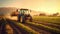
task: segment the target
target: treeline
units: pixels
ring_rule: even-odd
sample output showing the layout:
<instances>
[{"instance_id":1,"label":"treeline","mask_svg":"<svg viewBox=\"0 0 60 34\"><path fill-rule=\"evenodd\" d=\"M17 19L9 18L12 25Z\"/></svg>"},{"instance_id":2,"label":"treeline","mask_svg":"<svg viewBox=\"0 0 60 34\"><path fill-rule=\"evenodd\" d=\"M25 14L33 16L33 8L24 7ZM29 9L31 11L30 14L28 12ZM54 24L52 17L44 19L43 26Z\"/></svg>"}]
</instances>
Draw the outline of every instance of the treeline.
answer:
<instances>
[{"instance_id":1,"label":"treeline","mask_svg":"<svg viewBox=\"0 0 60 34\"><path fill-rule=\"evenodd\" d=\"M44 13L40 13L38 16L60 16L60 14L58 12L50 15L48 15ZM36 14L36 16L37 16L37 15Z\"/></svg>"}]
</instances>

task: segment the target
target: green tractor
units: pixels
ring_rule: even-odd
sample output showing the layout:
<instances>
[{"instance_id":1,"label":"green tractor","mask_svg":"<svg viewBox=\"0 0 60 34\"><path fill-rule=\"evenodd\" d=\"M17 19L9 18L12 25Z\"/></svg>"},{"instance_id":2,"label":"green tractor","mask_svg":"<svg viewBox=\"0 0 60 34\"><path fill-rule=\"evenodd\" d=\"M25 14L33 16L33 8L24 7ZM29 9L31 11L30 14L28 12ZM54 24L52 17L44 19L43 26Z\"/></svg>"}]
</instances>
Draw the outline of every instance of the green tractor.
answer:
<instances>
[{"instance_id":1,"label":"green tractor","mask_svg":"<svg viewBox=\"0 0 60 34\"><path fill-rule=\"evenodd\" d=\"M24 23L28 21L32 22L32 16L30 14L31 10L27 9L20 9L18 10L17 10L19 14L18 15L18 22L20 22Z\"/></svg>"}]
</instances>

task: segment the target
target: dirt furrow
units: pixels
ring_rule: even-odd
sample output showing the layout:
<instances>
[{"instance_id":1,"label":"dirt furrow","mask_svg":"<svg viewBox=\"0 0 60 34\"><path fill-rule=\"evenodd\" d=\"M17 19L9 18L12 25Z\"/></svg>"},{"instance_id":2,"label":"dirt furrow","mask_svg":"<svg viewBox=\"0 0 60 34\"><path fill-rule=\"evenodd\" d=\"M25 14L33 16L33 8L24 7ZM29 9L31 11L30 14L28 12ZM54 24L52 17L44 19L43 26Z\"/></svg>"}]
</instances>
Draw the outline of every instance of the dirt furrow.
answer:
<instances>
[{"instance_id":1,"label":"dirt furrow","mask_svg":"<svg viewBox=\"0 0 60 34\"><path fill-rule=\"evenodd\" d=\"M46 23L40 22L35 21L35 23L41 24L51 27L60 29L60 25L50 23Z\"/></svg>"},{"instance_id":2,"label":"dirt furrow","mask_svg":"<svg viewBox=\"0 0 60 34\"><path fill-rule=\"evenodd\" d=\"M37 28L26 23L24 25L28 26L29 27L38 32L41 34L50 34L52 33L42 30Z\"/></svg>"},{"instance_id":3,"label":"dirt furrow","mask_svg":"<svg viewBox=\"0 0 60 34\"><path fill-rule=\"evenodd\" d=\"M38 26L33 24L27 23L27 24L37 28L43 30L51 33L52 34L60 34L60 31L49 29L51 28L47 28L44 26Z\"/></svg>"},{"instance_id":4,"label":"dirt furrow","mask_svg":"<svg viewBox=\"0 0 60 34\"><path fill-rule=\"evenodd\" d=\"M14 29L12 30L17 30L19 32L16 33L15 31L14 33L18 34L20 31L20 34L28 34L28 32L26 32L26 31L15 24L13 24L15 23L9 20L7 20L12 28Z\"/></svg>"}]
</instances>

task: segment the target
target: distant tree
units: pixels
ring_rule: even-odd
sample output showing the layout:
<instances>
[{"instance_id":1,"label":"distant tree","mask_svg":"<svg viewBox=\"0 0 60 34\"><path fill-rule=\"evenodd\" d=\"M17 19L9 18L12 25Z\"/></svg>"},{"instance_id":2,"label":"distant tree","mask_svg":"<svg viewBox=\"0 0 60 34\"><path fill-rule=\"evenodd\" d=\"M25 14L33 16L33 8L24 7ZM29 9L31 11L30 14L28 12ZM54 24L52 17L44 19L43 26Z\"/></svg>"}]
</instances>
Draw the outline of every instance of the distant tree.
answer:
<instances>
[{"instance_id":1,"label":"distant tree","mask_svg":"<svg viewBox=\"0 0 60 34\"><path fill-rule=\"evenodd\" d=\"M46 14L44 13L40 13L39 16L46 16Z\"/></svg>"},{"instance_id":2,"label":"distant tree","mask_svg":"<svg viewBox=\"0 0 60 34\"><path fill-rule=\"evenodd\" d=\"M58 16L60 14L58 12L52 15L53 16Z\"/></svg>"}]
</instances>

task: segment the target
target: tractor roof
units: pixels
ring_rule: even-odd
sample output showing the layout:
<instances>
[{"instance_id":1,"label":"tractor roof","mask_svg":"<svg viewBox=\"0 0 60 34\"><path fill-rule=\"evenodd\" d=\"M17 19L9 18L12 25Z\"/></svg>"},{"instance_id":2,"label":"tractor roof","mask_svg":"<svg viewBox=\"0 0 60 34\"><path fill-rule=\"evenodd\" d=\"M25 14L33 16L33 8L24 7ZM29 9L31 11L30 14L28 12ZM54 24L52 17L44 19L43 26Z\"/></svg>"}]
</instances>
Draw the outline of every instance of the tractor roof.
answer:
<instances>
[{"instance_id":1,"label":"tractor roof","mask_svg":"<svg viewBox=\"0 0 60 34\"><path fill-rule=\"evenodd\" d=\"M19 9L22 10L29 10L27 9Z\"/></svg>"}]
</instances>

